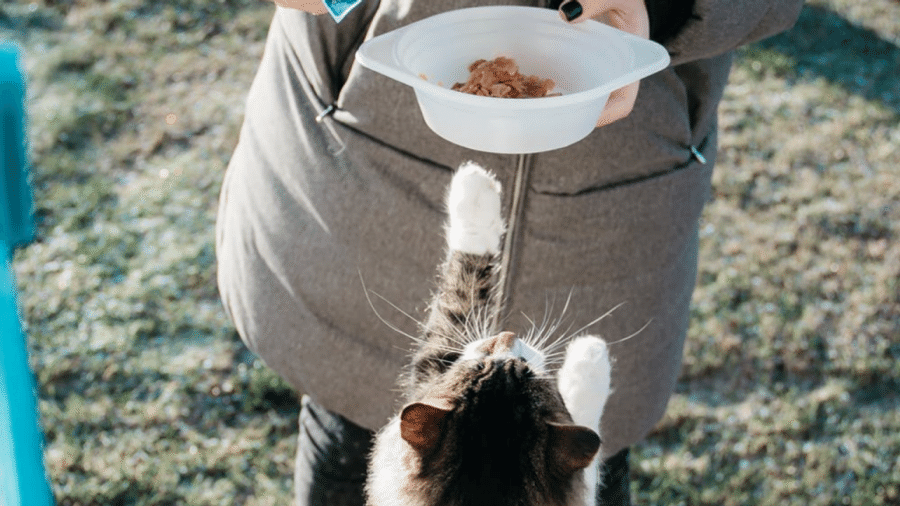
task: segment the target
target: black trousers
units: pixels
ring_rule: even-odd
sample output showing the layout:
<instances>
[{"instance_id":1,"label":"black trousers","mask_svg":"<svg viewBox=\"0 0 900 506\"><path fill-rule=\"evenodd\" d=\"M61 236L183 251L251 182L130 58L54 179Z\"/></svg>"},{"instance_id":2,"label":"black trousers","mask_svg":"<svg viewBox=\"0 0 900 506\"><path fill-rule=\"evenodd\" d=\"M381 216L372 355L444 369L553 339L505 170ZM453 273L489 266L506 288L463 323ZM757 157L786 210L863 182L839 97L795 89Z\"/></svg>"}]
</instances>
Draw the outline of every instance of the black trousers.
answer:
<instances>
[{"instance_id":1,"label":"black trousers","mask_svg":"<svg viewBox=\"0 0 900 506\"><path fill-rule=\"evenodd\" d=\"M364 488L367 468L367 458L374 442L374 433L351 422L338 414L331 413L304 396L302 400L299 421L299 436L294 478L295 506L363 506L365 502ZM597 506L630 506L629 450L625 449L605 461L603 487L598 491Z\"/></svg>"}]
</instances>

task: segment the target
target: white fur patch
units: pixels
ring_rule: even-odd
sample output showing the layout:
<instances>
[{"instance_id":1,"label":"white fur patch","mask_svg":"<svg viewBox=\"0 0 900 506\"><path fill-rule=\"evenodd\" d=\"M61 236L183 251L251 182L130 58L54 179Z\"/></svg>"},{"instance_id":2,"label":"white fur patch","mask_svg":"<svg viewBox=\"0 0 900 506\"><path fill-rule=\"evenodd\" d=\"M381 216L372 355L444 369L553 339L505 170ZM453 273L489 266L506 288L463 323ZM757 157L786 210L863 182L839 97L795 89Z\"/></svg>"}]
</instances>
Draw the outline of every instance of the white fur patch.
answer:
<instances>
[{"instance_id":1,"label":"white fur patch","mask_svg":"<svg viewBox=\"0 0 900 506\"><path fill-rule=\"evenodd\" d=\"M491 356L499 359L508 358L520 358L524 360L535 373L542 374L546 373L545 358L542 353L517 337L509 353L495 354ZM461 357L460 360L478 360L486 358L486 354L479 350L483 343L490 338L485 338L467 344Z\"/></svg>"},{"instance_id":2,"label":"white fur patch","mask_svg":"<svg viewBox=\"0 0 900 506\"><path fill-rule=\"evenodd\" d=\"M400 417L395 417L381 430L375 441L375 446L370 459L369 474L366 485L367 504L371 506L408 506L410 502L407 496L411 486L408 482L410 476L414 474L415 470L411 468L413 453L409 446L402 440L400 433Z\"/></svg>"},{"instance_id":3,"label":"white fur patch","mask_svg":"<svg viewBox=\"0 0 900 506\"><path fill-rule=\"evenodd\" d=\"M447 240L450 250L482 255L488 253L497 254L501 246L500 240L505 228L501 212L501 186L494 176L473 162L467 162L460 166L453 178L447 198L449 221L447 229Z\"/></svg>"},{"instance_id":4,"label":"white fur patch","mask_svg":"<svg viewBox=\"0 0 900 506\"><path fill-rule=\"evenodd\" d=\"M464 351L462 355L459 360L463 361L468 360L475 360L483 358L484 354L478 348L488 339L486 338L470 342L465 346Z\"/></svg>"},{"instance_id":5,"label":"white fur patch","mask_svg":"<svg viewBox=\"0 0 900 506\"><path fill-rule=\"evenodd\" d=\"M558 374L558 385L560 393L575 423L595 430L600 434L600 422L604 408L610 394L611 376L611 366L606 343L598 337L584 336L574 340L567 346L565 360ZM599 482L599 468L601 456L599 451L591 464L585 469L586 505L595 505L596 490Z\"/></svg>"}]
</instances>

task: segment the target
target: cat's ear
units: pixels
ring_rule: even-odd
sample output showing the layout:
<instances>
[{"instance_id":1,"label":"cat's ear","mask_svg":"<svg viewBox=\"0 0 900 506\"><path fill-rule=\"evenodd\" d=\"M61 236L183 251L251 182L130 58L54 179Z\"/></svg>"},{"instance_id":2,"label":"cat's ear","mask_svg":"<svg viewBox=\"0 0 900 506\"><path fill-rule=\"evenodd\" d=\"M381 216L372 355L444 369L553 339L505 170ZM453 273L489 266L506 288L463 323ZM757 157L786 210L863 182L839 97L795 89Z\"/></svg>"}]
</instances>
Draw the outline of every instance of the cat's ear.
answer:
<instances>
[{"instance_id":1,"label":"cat's ear","mask_svg":"<svg viewBox=\"0 0 900 506\"><path fill-rule=\"evenodd\" d=\"M589 466L600 447L601 441L599 435L594 431L586 427L568 424L548 423L549 429L549 447L558 465L566 472L573 472Z\"/></svg>"},{"instance_id":2,"label":"cat's ear","mask_svg":"<svg viewBox=\"0 0 900 506\"><path fill-rule=\"evenodd\" d=\"M444 420L448 413L453 409L448 399L430 398L419 402L409 404L402 410L400 430L401 437L418 451L423 453L431 451L438 443L443 432Z\"/></svg>"}]
</instances>

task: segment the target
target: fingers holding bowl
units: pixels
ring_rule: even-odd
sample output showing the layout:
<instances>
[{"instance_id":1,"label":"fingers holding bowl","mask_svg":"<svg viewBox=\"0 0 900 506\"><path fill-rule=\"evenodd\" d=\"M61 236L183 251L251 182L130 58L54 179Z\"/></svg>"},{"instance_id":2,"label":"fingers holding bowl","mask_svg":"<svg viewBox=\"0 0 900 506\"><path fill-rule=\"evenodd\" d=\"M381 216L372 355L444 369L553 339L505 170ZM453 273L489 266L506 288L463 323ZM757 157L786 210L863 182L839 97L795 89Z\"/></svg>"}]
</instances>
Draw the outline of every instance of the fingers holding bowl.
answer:
<instances>
[{"instance_id":1,"label":"fingers holding bowl","mask_svg":"<svg viewBox=\"0 0 900 506\"><path fill-rule=\"evenodd\" d=\"M556 0L550 2L550 8L557 8L562 19L570 23L578 23L588 19L594 19L626 32L648 39L649 35L649 18L644 0ZM597 127L605 126L627 116L632 111L639 90L639 82L635 82L611 93L606 106L597 123Z\"/></svg>"},{"instance_id":2,"label":"fingers holding bowl","mask_svg":"<svg viewBox=\"0 0 900 506\"><path fill-rule=\"evenodd\" d=\"M629 115L633 109L639 89L639 80L633 83L612 92L602 113L597 123L596 127L602 127L619 120Z\"/></svg>"},{"instance_id":3,"label":"fingers holding bowl","mask_svg":"<svg viewBox=\"0 0 900 506\"><path fill-rule=\"evenodd\" d=\"M551 2L551 9L556 4L562 20L572 23L576 23L589 19L593 19L603 22L623 31L645 38L649 38L649 17L644 0L564 0L560 2Z\"/></svg>"}]
</instances>

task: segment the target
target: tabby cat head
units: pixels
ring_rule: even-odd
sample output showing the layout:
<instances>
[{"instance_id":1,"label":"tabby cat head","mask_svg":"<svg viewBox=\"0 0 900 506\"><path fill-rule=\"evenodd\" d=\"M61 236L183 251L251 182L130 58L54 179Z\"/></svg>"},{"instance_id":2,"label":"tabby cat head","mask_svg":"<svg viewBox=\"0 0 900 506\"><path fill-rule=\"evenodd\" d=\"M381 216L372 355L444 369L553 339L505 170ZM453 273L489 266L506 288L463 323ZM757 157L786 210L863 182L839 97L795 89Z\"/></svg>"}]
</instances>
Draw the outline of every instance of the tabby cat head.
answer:
<instances>
[{"instance_id":1,"label":"tabby cat head","mask_svg":"<svg viewBox=\"0 0 900 506\"><path fill-rule=\"evenodd\" d=\"M381 433L376 444L368 489L370 506L405 505L437 506L510 505L584 505L582 470L590 464L601 444L597 433L587 428L574 425L553 380L544 372L542 355L509 333L502 334L470 344L460 358L443 373L419 388L417 397Z\"/></svg>"}]
</instances>

